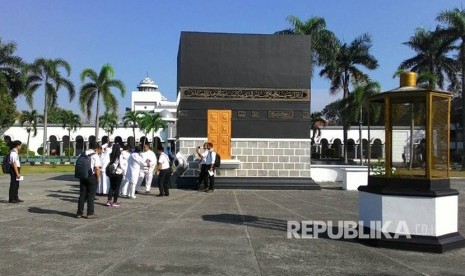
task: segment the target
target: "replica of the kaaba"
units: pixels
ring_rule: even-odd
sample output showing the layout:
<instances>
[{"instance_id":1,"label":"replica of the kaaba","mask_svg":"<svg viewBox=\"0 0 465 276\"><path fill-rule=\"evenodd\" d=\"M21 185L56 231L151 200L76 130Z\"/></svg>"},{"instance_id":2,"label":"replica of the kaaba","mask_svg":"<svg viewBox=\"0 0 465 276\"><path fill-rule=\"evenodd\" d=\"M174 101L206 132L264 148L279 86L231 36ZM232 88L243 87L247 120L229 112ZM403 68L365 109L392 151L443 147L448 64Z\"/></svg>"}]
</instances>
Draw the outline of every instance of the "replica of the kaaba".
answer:
<instances>
[{"instance_id":1,"label":"replica of the kaaba","mask_svg":"<svg viewBox=\"0 0 465 276\"><path fill-rule=\"evenodd\" d=\"M179 97L176 146L178 152L188 160L187 170L178 180L178 187L193 185L199 172L199 167L196 157L196 148L209 140L221 157L221 167L217 170L215 183L218 188L238 187L251 188L270 187L299 189L320 189L310 178L310 99L311 43L310 36L300 35L238 34L192 32L182 32L178 52L178 89Z\"/></svg>"}]
</instances>

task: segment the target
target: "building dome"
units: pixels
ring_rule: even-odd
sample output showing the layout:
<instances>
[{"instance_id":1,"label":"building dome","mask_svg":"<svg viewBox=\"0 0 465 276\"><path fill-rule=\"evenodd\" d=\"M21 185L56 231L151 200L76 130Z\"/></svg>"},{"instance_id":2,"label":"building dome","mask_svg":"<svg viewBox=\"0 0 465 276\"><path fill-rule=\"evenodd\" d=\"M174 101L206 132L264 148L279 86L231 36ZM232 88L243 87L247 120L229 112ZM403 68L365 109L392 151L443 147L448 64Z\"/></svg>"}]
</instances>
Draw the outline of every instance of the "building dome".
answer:
<instances>
[{"instance_id":1,"label":"building dome","mask_svg":"<svg viewBox=\"0 0 465 276\"><path fill-rule=\"evenodd\" d=\"M155 84L153 80L148 77L147 77L142 80L141 80L139 85L136 87L140 90L138 91L155 91L158 89L158 85Z\"/></svg>"},{"instance_id":2,"label":"building dome","mask_svg":"<svg viewBox=\"0 0 465 276\"><path fill-rule=\"evenodd\" d=\"M166 110L162 110L159 114L160 118L165 119L170 119L174 118L173 114L169 111L165 109Z\"/></svg>"}]
</instances>

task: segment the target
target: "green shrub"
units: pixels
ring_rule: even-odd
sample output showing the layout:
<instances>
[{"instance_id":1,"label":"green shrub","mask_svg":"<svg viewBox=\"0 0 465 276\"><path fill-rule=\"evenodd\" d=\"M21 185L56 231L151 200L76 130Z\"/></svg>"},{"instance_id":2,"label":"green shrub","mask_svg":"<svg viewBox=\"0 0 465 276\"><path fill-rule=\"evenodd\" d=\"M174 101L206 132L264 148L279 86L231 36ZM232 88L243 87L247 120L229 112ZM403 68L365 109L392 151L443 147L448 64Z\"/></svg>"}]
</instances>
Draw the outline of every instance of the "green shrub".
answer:
<instances>
[{"instance_id":1,"label":"green shrub","mask_svg":"<svg viewBox=\"0 0 465 276\"><path fill-rule=\"evenodd\" d=\"M0 155L4 156L4 155L8 154L9 150L8 146L6 144L3 140L0 139Z\"/></svg>"},{"instance_id":2,"label":"green shrub","mask_svg":"<svg viewBox=\"0 0 465 276\"><path fill-rule=\"evenodd\" d=\"M324 157L327 158L336 158L336 150L332 148L329 148L325 149L324 153Z\"/></svg>"},{"instance_id":3,"label":"green shrub","mask_svg":"<svg viewBox=\"0 0 465 276\"><path fill-rule=\"evenodd\" d=\"M34 151L30 151L30 149L28 152L28 149L26 145L23 145L21 148L20 152L19 152L21 157L23 157L27 156L27 152L29 157L33 157L35 156L35 152Z\"/></svg>"},{"instance_id":4,"label":"green shrub","mask_svg":"<svg viewBox=\"0 0 465 276\"><path fill-rule=\"evenodd\" d=\"M73 156L74 154L74 149L72 148L66 148L65 150L64 148L65 156Z\"/></svg>"}]
</instances>

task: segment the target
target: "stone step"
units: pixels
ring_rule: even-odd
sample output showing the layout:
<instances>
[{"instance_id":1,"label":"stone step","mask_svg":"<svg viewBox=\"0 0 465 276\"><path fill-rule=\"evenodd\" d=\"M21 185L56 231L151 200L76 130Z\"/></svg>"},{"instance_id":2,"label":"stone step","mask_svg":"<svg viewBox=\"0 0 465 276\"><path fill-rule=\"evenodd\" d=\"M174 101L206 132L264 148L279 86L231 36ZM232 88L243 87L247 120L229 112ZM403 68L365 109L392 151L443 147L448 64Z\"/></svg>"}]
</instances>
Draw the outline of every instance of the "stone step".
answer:
<instances>
[{"instance_id":1,"label":"stone step","mask_svg":"<svg viewBox=\"0 0 465 276\"><path fill-rule=\"evenodd\" d=\"M315 182L310 178L281 178L259 177L215 177L215 189L259 189L282 190L319 190L321 189L320 185ZM177 187L183 189L193 189L197 179L196 177L179 177L176 182Z\"/></svg>"}]
</instances>

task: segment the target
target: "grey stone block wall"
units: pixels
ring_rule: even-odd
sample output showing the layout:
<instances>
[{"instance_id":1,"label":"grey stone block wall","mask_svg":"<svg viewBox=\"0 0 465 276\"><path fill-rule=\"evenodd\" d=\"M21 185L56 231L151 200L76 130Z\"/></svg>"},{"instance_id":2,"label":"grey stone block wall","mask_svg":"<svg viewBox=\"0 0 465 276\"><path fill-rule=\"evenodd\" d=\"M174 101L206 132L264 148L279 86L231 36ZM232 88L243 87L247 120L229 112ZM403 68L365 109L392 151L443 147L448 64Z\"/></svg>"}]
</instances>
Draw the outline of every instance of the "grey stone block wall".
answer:
<instances>
[{"instance_id":1,"label":"grey stone block wall","mask_svg":"<svg viewBox=\"0 0 465 276\"><path fill-rule=\"evenodd\" d=\"M238 140L232 139L231 144L231 159L235 159L240 161L240 165L237 169L219 168L217 171L217 177L310 177L310 140L294 140L290 141L280 140L267 140L261 139L246 141L242 139ZM196 155L196 150L197 146L201 146L206 139L196 139L182 138L176 141L176 148L188 160L189 166L184 176L198 176L199 171L198 159Z\"/></svg>"}]
</instances>

